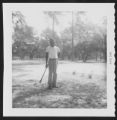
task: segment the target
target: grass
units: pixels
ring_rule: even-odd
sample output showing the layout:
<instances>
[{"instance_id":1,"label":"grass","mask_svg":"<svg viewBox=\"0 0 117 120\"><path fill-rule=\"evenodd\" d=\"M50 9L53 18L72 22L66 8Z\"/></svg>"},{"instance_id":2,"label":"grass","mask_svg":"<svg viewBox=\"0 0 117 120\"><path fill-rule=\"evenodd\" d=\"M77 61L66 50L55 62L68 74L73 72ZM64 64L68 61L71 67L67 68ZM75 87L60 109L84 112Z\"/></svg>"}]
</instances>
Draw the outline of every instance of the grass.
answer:
<instances>
[{"instance_id":1,"label":"grass","mask_svg":"<svg viewBox=\"0 0 117 120\"><path fill-rule=\"evenodd\" d=\"M59 65L58 70L58 80L57 82L58 88L53 88L55 89L49 90L47 88L47 77L48 73L47 72L42 83L41 85L39 82L39 74L42 75L42 71L43 65L33 65L28 63L29 67L23 63L22 67L18 65L13 65L13 83L12 87L13 103L13 108L99 108L99 109L108 107L107 106L106 89L106 84L105 75L107 74L101 74L105 66L106 65L100 64L94 64L93 62L93 66L91 63L83 64L77 63L63 62ZM101 72L97 74L93 73L98 71L94 69L99 69L99 67ZM90 69L94 72L91 74L88 73L90 73ZM87 67L90 68L86 71L85 71ZM74 72L73 72L75 68L75 74L73 74ZM18 69L21 67L23 69Z\"/></svg>"}]
</instances>

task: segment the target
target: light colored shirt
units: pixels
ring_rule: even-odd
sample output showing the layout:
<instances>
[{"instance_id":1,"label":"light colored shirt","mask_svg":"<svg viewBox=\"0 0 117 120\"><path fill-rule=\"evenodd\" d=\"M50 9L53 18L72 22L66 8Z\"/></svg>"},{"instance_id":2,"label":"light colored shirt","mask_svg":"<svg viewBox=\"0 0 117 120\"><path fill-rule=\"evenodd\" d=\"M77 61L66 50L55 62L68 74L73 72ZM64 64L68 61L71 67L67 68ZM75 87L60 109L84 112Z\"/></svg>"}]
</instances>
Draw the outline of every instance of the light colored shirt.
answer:
<instances>
[{"instance_id":1,"label":"light colored shirt","mask_svg":"<svg viewBox=\"0 0 117 120\"><path fill-rule=\"evenodd\" d=\"M55 46L53 47L49 46L46 48L46 52L48 53L50 59L54 59L58 58L58 54L60 51L59 47Z\"/></svg>"}]
</instances>

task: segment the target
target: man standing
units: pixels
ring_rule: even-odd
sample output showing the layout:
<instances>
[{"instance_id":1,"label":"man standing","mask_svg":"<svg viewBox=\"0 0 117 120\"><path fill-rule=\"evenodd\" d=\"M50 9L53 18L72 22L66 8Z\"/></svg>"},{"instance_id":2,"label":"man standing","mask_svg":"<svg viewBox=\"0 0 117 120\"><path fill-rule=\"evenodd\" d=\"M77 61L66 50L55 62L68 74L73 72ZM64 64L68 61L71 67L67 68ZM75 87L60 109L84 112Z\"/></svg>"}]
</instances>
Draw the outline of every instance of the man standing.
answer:
<instances>
[{"instance_id":1,"label":"man standing","mask_svg":"<svg viewBox=\"0 0 117 120\"><path fill-rule=\"evenodd\" d=\"M50 39L49 41L50 43L50 47L49 45L46 49L46 68L49 67L49 71L48 82L48 88L51 89L54 87L58 87L56 86L57 74L57 70L58 58L60 55L60 51L59 47L55 46L55 41L52 39Z\"/></svg>"}]
</instances>

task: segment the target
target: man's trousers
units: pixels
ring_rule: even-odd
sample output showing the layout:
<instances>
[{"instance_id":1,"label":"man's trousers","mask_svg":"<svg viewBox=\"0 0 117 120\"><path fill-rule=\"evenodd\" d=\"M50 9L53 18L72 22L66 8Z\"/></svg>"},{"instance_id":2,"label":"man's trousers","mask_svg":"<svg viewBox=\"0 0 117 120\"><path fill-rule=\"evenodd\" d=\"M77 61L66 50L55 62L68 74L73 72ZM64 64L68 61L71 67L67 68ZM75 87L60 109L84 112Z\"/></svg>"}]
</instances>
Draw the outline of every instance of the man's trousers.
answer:
<instances>
[{"instance_id":1,"label":"man's trousers","mask_svg":"<svg viewBox=\"0 0 117 120\"><path fill-rule=\"evenodd\" d=\"M49 64L48 62L49 68L49 72L48 81L48 85L51 89L51 87L56 87L57 73L57 68L58 60L56 59L49 59Z\"/></svg>"}]
</instances>

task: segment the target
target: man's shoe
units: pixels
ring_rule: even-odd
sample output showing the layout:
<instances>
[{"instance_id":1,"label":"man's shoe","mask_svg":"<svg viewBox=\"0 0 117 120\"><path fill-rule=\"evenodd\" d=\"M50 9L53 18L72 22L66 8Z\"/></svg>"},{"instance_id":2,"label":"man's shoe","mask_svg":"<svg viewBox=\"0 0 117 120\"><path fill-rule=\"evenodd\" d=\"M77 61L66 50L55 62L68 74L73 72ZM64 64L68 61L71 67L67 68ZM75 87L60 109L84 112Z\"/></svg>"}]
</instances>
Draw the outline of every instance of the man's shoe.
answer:
<instances>
[{"instance_id":1,"label":"man's shoe","mask_svg":"<svg viewBox=\"0 0 117 120\"><path fill-rule=\"evenodd\" d=\"M53 88L58 88L58 86L53 86Z\"/></svg>"},{"instance_id":2,"label":"man's shoe","mask_svg":"<svg viewBox=\"0 0 117 120\"><path fill-rule=\"evenodd\" d=\"M51 90L53 88L50 86L49 85L47 89Z\"/></svg>"}]
</instances>

